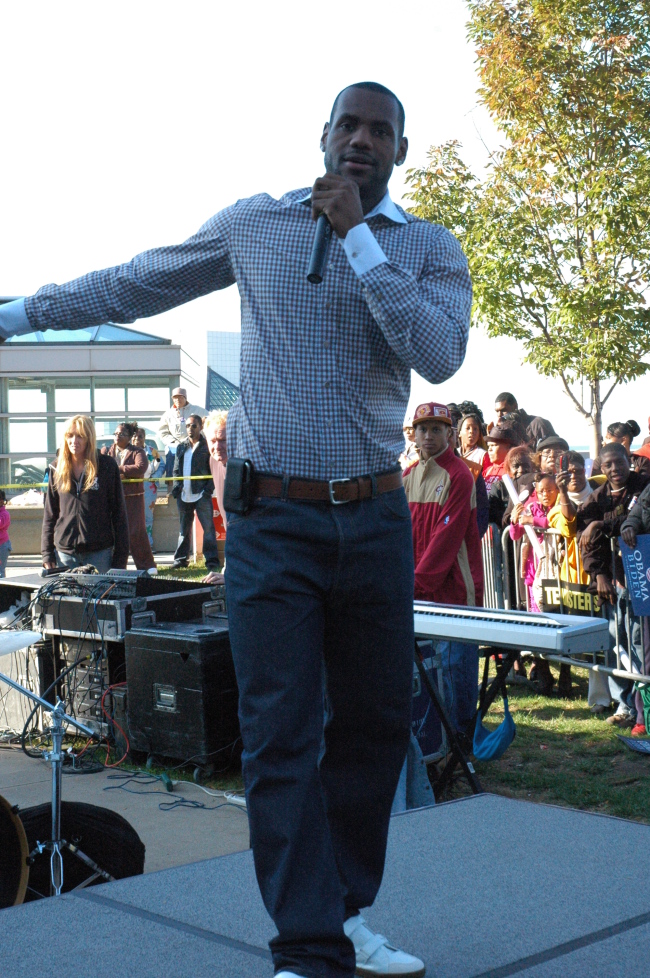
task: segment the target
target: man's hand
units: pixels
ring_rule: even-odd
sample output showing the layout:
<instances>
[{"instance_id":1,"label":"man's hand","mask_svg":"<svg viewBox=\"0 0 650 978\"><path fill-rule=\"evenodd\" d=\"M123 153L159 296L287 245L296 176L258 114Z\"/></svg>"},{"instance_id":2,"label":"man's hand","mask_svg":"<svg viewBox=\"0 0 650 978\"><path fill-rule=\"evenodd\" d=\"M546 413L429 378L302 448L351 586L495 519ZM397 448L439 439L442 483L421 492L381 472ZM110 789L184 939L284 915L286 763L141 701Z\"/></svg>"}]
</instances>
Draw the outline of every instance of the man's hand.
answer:
<instances>
[{"instance_id":1,"label":"man's hand","mask_svg":"<svg viewBox=\"0 0 650 978\"><path fill-rule=\"evenodd\" d=\"M333 230L340 239L344 239L351 228L364 222L363 211L358 186L355 182L337 174L327 174L315 181L312 190L312 215L315 221L323 212L327 217Z\"/></svg>"},{"instance_id":2,"label":"man's hand","mask_svg":"<svg viewBox=\"0 0 650 978\"><path fill-rule=\"evenodd\" d=\"M626 527L621 530L621 536L623 540L628 547L632 548L636 547L637 539L636 533L633 527Z\"/></svg>"},{"instance_id":3,"label":"man's hand","mask_svg":"<svg viewBox=\"0 0 650 978\"><path fill-rule=\"evenodd\" d=\"M617 595L616 590L610 578L603 574L598 574L596 582L598 596L601 603L606 602L615 605L617 600Z\"/></svg>"},{"instance_id":4,"label":"man's hand","mask_svg":"<svg viewBox=\"0 0 650 978\"><path fill-rule=\"evenodd\" d=\"M218 585L223 585L225 582L225 578L224 574L215 571L211 571L202 579L202 583Z\"/></svg>"}]
</instances>

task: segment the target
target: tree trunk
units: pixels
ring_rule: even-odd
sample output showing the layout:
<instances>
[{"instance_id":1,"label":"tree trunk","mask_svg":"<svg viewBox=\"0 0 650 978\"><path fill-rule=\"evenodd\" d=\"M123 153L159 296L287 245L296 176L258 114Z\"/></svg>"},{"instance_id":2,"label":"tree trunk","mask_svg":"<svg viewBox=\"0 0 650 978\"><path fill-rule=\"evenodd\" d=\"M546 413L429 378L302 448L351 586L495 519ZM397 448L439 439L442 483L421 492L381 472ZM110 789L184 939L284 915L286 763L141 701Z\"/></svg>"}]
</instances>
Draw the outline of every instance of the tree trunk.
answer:
<instances>
[{"instance_id":1,"label":"tree trunk","mask_svg":"<svg viewBox=\"0 0 650 978\"><path fill-rule=\"evenodd\" d=\"M592 437L591 454L594 459L598 457L602 444L602 406L600 394L600 381L598 379L590 381L591 405L590 422L592 430Z\"/></svg>"}]
</instances>

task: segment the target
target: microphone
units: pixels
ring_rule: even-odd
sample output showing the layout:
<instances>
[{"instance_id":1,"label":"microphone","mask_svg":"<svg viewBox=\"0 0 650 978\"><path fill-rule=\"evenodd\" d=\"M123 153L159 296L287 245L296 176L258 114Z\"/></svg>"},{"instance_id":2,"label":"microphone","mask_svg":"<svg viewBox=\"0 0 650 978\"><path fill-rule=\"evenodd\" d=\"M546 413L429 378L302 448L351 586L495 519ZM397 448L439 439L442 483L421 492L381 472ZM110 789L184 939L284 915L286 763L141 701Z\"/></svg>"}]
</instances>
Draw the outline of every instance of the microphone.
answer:
<instances>
[{"instance_id":1,"label":"microphone","mask_svg":"<svg viewBox=\"0 0 650 978\"><path fill-rule=\"evenodd\" d=\"M328 245L331 234L331 226L325 214L321 213L318 218L316 224L316 228L307 275L308 282L312 284L321 284L323 277L323 272Z\"/></svg>"}]
</instances>

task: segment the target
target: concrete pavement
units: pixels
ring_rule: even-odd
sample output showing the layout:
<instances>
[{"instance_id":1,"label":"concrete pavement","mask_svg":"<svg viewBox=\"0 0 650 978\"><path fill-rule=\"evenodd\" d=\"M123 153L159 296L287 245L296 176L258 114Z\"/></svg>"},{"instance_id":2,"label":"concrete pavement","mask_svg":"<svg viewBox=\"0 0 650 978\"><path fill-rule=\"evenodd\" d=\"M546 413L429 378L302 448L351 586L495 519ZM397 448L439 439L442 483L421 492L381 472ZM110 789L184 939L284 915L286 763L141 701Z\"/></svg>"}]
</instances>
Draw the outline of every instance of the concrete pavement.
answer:
<instances>
[{"instance_id":1,"label":"concrete pavement","mask_svg":"<svg viewBox=\"0 0 650 978\"><path fill-rule=\"evenodd\" d=\"M80 801L110 809L119 813L133 826L146 846L145 872L156 871L244 850L249 846L248 818L243 807L226 803L226 798L209 796L192 782L176 786L170 794L160 782L149 784L126 783L124 789L116 786L125 783L118 777L120 769L108 769L95 774L64 773L62 798L67 801ZM51 796L51 768L45 761L29 758L18 748L2 748L0 752L0 794L12 804L24 808L48 802ZM204 804L206 808L178 807L170 811L160 811L159 804L173 801L181 797Z\"/></svg>"}]
</instances>

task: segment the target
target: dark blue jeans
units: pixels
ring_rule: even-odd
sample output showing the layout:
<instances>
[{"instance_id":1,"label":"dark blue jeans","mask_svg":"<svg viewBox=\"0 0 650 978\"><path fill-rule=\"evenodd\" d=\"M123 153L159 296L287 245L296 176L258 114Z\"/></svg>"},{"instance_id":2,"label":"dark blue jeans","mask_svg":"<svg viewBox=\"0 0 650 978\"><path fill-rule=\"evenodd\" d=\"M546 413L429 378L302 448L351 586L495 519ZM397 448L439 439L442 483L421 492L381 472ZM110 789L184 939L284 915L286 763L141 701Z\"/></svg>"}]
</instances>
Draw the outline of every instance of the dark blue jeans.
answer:
<instances>
[{"instance_id":1,"label":"dark blue jeans","mask_svg":"<svg viewBox=\"0 0 650 978\"><path fill-rule=\"evenodd\" d=\"M473 735L473 721L477 710L479 664L478 645L458 642L441 641L436 643L437 650L441 652L445 701L448 716L455 730L465 733L469 736Z\"/></svg>"},{"instance_id":2,"label":"dark blue jeans","mask_svg":"<svg viewBox=\"0 0 650 978\"><path fill-rule=\"evenodd\" d=\"M616 589L618 600L618 614L615 606L608 602L603 605L609 623L610 641L610 648L606 655L606 664L614 669L617 664L615 648L617 643L625 653L630 653L631 662L628 663L627 671L631 671L634 667L638 670L643 671L644 654L640 618L634 615L628 591L617 584ZM631 712L636 710L634 687L632 681L612 676L608 676L610 694L617 707L616 712ZM626 628L626 614L630 619ZM627 667L622 663L623 670Z\"/></svg>"},{"instance_id":3,"label":"dark blue jeans","mask_svg":"<svg viewBox=\"0 0 650 978\"><path fill-rule=\"evenodd\" d=\"M173 470L175 458L175 454L170 451L166 451L165 458L165 477L171 478L173 474ZM172 482L166 483L169 493L171 491Z\"/></svg>"},{"instance_id":4,"label":"dark blue jeans","mask_svg":"<svg viewBox=\"0 0 650 978\"><path fill-rule=\"evenodd\" d=\"M244 774L255 868L263 900L279 932L271 942L275 970L289 969L312 978L352 978L355 953L342 928L345 915L372 904L382 879L391 806L409 740L413 673L413 564L410 514L402 488L370 500L337 506L271 499L261 499L247 516L228 513L226 582L231 642L239 688Z\"/></svg>"},{"instance_id":5,"label":"dark blue jeans","mask_svg":"<svg viewBox=\"0 0 650 978\"><path fill-rule=\"evenodd\" d=\"M211 496L202 495L196 502L186 503L178 495L177 500L180 524L179 539L173 560L189 560L192 537L192 528L195 511L203 530L203 553L208 570L220 570L216 534L213 519L213 508Z\"/></svg>"}]
</instances>

